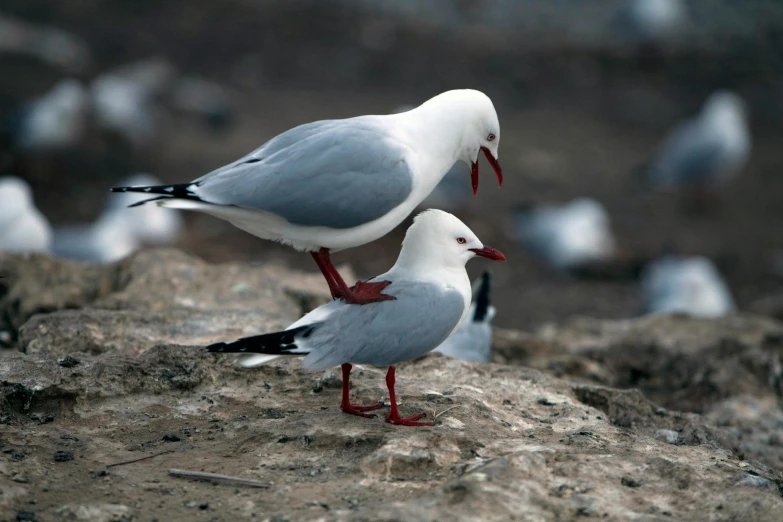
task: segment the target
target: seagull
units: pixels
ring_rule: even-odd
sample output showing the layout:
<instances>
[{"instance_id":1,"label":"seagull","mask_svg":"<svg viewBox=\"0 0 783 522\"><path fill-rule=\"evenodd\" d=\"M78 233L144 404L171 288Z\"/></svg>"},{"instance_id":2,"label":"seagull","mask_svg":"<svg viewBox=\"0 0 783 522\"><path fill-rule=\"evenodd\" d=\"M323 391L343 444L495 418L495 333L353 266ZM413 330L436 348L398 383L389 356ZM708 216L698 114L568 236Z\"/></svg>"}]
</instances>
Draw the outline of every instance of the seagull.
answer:
<instances>
[{"instance_id":1,"label":"seagull","mask_svg":"<svg viewBox=\"0 0 783 522\"><path fill-rule=\"evenodd\" d=\"M729 289L716 268L709 259L701 256L686 257L666 256L649 263L645 268L641 277L642 292L645 312L649 314L656 313L682 313L697 317L721 317L736 309Z\"/></svg>"},{"instance_id":2,"label":"seagull","mask_svg":"<svg viewBox=\"0 0 783 522\"><path fill-rule=\"evenodd\" d=\"M135 146L144 145L154 139L157 129L156 101L167 91L173 81L175 75L173 67L166 62L158 59L153 59L131 64L103 73L94 80L90 86L90 92L96 120L101 128L118 133Z\"/></svg>"},{"instance_id":3,"label":"seagull","mask_svg":"<svg viewBox=\"0 0 783 522\"><path fill-rule=\"evenodd\" d=\"M590 198L579 198L561 205L547 205L539 207L516 216L515 225L508 233L514 239L521 239L527 247L556 269L564 271L572 270L590 263L609 261L615 255L615 243L610 226L610 219L608 213L600 203Z\"/></svg>"},{"instance_id":4,"label":"seagull","mask_svg":"<svg viewBox=\"0 0 783 522\"><path fill-rule=\"evenodd\" d=\"M229 92L219 84L195 77L182 77L175 82L169 95L169 103L175 109L183 113L195 116L203 121L214 130L220 130L230 125L234 116L234 107L232 106Z\"/></svg>"},{"instance_id":5,"label":"seagull","mask_svg":"<svg viewBox=\"0 0 783 522\"><path fill-rule=\"evenodd\" d=\"M140 243L128 221L127 215L124 208L105 211L94 223L66 225L55 228L52 243L52 253L56 256L75 260L105 263L119 260L129 255L139 247Z\"/></svg>"},{"instance_id":6,"label":"seagull","mask_svg":"<svg viewBox=\"0 0 783 522\"><path fill-rule=\"evenodd\" d=\"M380 293L390 281L359 282L350 289L330 261L330 253L364 244L382 237L403 221L432 190L458 159L469 164L474 195L478 188L478 154L483 152L501 184L503 179L498 157L500 130L497 114L491 101L485 94L474 90L452 90L438 95L413 109L399 114L362 116L347 119L318 121L294 128L272 139L251 153L192 182L166 186L117 187L114 192L138 192L157 195L149 200L165 207L199 211L221 218L258 237L287 244L298 250L310 252L329 285L332 296L354 305L393 299L392 295Z\"/></svg>"},{"instance_id":7,"label":"seagull","mask_svg":"<svg viewBox=\"0 0 783 522\"><path fill-rule=\"evenodd\" d=\"M417 216L405 236L399 257L390 271L374 279L378 281L391 281L388 292L397 299L358 307L339 300L334 300L313 310L284 331L244 338L230 343L217 343L206 348L210 352L251 354L241 360L242 366L253 367L283 355L304 355L303 367L316 370L341 365L343 378L341 411L364 417L372 416L364 412L382 408L380 403L367 406L353 405L349 399L349 380L352 364L366 364L389 367L386 378L391 406L386 422L409 426L432 425L432 422L419 422L423 414L401 417L398 410L395 393L395 364L424 355L435 348L454 331L468 313L471 299L471 285L464 265L475 255L498 261L506 261L504 255L496 249L483 244L465 224L451 214L438 210L426 210Z\"/></svg>"},{"instance_id":8,"label":"seagull","mask_svg":"<svg viewBox=\"0 0 783 522\"><path fill-rule=\"evenodd\" d=\"M468 313L454 333L433 351L455 358L472 362L489 362L490 358L492 337L491 322L497 311L490 304L490 284L491 278L489 272L485 271L480 279L474 292L475 297Z\"/></svg>"},{"instance_id":9,"label":"seagull","mask_svg":"<svg viewBox=\"0 0 783 522\"><path fill-rule=\"evenodd\" d=\"M51 228L48 221L34 205L31 189L27 182L17 177L7 176L0 178L0 252L47 252L50 247L52 236Z\"/></svg>"},{"instance_id":10,"label":"seagull","mask_svg":"<svg viewBox=\"0 0 783 522\"><path fill-rule=\"evenodd\" d=\"M658 154L646 168L646 176L652 184L660 188L667 189L680 185L704 187L726 181L739 172L747 163L751 149L751 138L746 119L746 107L744 101L734 93L727 91L719 91L712 94L705 103L700 115L677 126L663 143Z\"/></svg>"},{"instance_id":11,"label":"seagull","mask_svg":"<svg viewBox=\"0 0 783 522\"><path fill-rule=\"evenodd\" d=\"M638 42L659 42L670 38L684 31L687 27L689 18L684 0L626 0L617 12L613 20L614 28L619 35Z\"/></svg>"},{"instance_id":12,"label":"seagull","mask_svg":"<svg viewBox=\"0 0 783 522\"><path fill-rule=\"evenodd\" d=\"M139 194L127 193L117 197L110 198L104 210L94 223L65 225L55 228L52 251L54 255L71 259L106 263L122 259L136 250L144 243L157 245L168 244L176 240L183 227L182 217L179 213L154 206L146 206L138 211L128 210L145 197ZM160 180L149 174L136 174L122 181L128 184L159 184Z\"/></svg>"},{"instance_id":13,"label":"seagull","mask_svg":"<svg viewBox=\"0 0 783 522\"><path fill-rule=\"evenodd\" d=\"M79 142L85 133L89 109L89 100L86 89L80 81L73 79L65 79L56 84L51 90L41 97L23 106L11 119L9 125L14 135L14 141L19 148L25 150L43 151L66 148Z\"/></svg>"}]
</instances>

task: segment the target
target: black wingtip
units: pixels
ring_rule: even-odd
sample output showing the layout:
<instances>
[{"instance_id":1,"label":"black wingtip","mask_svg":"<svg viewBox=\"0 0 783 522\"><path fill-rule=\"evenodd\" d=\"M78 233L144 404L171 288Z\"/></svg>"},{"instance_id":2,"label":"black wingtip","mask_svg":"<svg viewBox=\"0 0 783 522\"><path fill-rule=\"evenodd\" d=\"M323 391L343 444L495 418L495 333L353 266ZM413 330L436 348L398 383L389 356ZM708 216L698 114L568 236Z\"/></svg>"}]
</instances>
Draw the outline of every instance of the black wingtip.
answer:
<instances>
[{"instance_id":1,"label":"black wingtip","mask_svg":"<svg viewBox=\"0 0 783 522\"><path fill-rule=\"evenodd\" d=\"M227 343L223 342L219 342L221 343L216 343L209 345L204 350L210 353L222 353L224 352L227 345Z\"/></svg>"},{"instance_id":2,"label":"black wingtip","mask_svg":"<svg viewBox=\"0 0 783 522\"><path fill-rule=\"evenodd\" d=\"M484 271L481 277L481 281L475 300L476 306L473 321L476 322L480 322L484 320L488 313L490 305L491 276L488 271Z\"/></svg>"}]
</instances>

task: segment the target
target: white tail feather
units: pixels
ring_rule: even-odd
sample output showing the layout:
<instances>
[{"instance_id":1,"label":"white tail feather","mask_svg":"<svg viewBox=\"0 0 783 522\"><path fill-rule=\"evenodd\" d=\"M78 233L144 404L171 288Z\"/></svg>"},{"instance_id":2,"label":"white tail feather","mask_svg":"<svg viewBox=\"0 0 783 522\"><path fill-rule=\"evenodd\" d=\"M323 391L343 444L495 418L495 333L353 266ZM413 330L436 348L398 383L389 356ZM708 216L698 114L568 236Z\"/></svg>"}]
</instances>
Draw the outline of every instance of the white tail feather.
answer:
<instances>
[{"instance_id":1,"label":"white tail feather","mask_svg":"<svg viewBox=\"0 0 783 522\"><path fill-rule=\"evenodd\" d=\"M243 356L236 361L244 367L253 367L261 365L271 361L280 357L280 355L256 354L251 355Z\"/></svg>"}]
</instances>

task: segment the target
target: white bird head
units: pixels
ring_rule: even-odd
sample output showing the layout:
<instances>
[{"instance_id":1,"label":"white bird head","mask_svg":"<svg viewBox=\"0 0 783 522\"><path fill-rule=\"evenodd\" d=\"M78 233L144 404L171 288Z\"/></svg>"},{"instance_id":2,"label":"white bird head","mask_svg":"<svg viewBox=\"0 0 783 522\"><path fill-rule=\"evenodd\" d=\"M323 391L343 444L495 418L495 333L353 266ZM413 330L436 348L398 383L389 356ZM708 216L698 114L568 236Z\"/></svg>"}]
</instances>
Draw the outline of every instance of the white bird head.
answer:
<instances>
[{"instance_id":1,"label":"white bird head","mask_svg":"<svg viewBox=\"0 0 783 522\"><path fill-rule=\"evenodd\" d=\"M416 216L403 241L401 253L395 266L408 270L427 272L435 272L445 269L464 269L465 264L476 255L498 261L506 261L505 256L499 251L483 244L471 230L461 221L451 214L440 210L431 209L422 212Z\"/></svg>"},{"instance_id":2,"label":"white bird head","mask_svg":"<svg viewBox=\"0 0 783 522\"><path fill-rule=\"evenodd\" d=\"M704 104L702 112L703 117L711 121L716 121L720 122L729 121L734 121L745 122L747 115L747 104L743 99L731 91L723 90L719 90L710 95Z\"/></svg>"},{"instance_id":3,"label":"white bird head","mask_svg":"<svg viewBox=\"0 0 783 522\"><path fill-rule=\"evenodd\" d=\"M89 102L86 88L81 82L75 79L64 79L57 84L44 98L53 107L73 115L80 114L86 110Z\"/></svg>"},{"instance_id":4,"label":"white bird head","mask_svg":"<svg viewBox=\"0 0 783 522\"><path fill-rule=\"evenodd\" d=\"M459 138L458 156L454 160L461 160L471 166L471 176L474 194L478 191L478 163L479 153L483 152L496 174L499 186L502 185L503 177L502 170L498 160L498 151L500 136L500 126L497 114L492 101L483 92L467 89L447 91L427 101L415 110L419 113L433 111L433 117L443 122L444 132L454 129L461 129L462 134Z\"/></svg>"}]
</instances>

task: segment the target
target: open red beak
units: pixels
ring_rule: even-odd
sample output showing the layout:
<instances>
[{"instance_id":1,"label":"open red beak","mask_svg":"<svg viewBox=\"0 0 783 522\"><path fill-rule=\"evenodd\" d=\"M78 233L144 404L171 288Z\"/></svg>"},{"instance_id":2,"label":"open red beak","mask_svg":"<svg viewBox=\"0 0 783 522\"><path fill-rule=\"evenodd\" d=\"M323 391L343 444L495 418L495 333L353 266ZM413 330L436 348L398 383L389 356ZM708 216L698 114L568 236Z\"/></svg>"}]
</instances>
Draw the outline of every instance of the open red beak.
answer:
<instances>
[{"instance_id":1,"label":"open red beak","mask_svg":"<svg viewBox=\"0 0 783 522\"><path fill-rule=\"evenodd\" d=\"M495 171L498 181L498 187L502 186L503 178L502 169L498 161L494 157L488 148L482 146L481 149L484 153L488 161ZM478 186L478 177L479 173L478 166L478 162L476 162L471 164L471 178L474 196L477 194Z\"/></svg>"},{"instance_id":2,"label":"open red beak","mask_svg":"<svg viewBox=\"0 0 783 522\"><path fill-rule=\"evenodd\" d=\"M484 257L492 260L504 262L507 260L503 253L496 249L490 246L484 245L484 247L480 249L468 249L473 252L478 256Z\"/></svg>"}]
</instances>

